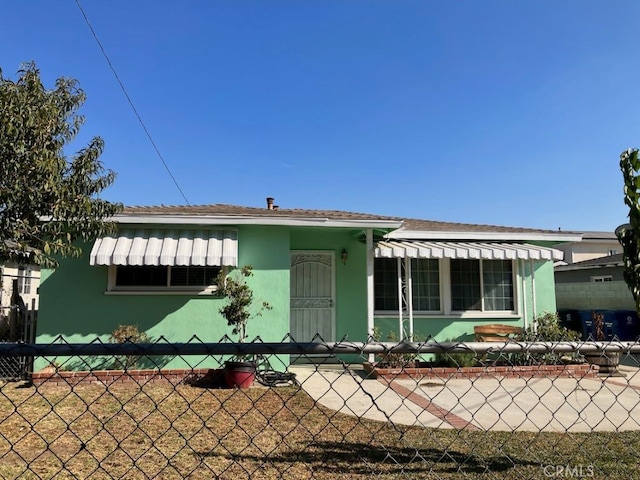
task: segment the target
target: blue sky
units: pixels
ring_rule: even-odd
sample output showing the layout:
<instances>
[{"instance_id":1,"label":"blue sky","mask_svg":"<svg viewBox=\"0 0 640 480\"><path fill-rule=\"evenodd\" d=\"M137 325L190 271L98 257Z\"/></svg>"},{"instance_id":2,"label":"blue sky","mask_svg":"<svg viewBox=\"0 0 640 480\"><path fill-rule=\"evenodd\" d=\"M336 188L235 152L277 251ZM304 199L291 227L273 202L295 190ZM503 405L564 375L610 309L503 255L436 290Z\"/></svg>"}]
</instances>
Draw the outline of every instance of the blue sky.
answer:
<instances>
[{"instance_id":1,"label":"blue sky","mask_svg":"<svg viewBox=\"0 0 640 480\"><path fill-rule=\"evenodd\" d=\"M612 2L581 0L508 0L406 1L398 0L248 1L80 0L84 10L171 171L191 204L224 203L263 207L269 195L283 208L334 209L446 221L571 230L612 230L626 219L618 161L621 150L640 145L640 92L637 24L640 2L629 0ZM77 78L87 95L86 123L72 149L77 150L93 136L102 136L107 145L101 161L119 174L115 184L103 196L130 205L185 204L183 199L144 133L91 34L74 0L3 2L0 18L0 67L6 77L14 78L21 62L35 60L48 87L60 76Z\"/></svg>"}]
</instances>

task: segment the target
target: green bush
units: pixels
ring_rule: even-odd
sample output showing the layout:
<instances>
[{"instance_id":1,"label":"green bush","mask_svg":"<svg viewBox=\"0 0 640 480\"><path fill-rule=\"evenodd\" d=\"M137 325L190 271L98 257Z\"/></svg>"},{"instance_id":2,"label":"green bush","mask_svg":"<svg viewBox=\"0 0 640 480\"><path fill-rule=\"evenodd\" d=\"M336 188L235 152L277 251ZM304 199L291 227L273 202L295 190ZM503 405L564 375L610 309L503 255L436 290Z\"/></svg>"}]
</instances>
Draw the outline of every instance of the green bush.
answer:
<instances>
[{"instance_id":1,"label":"green bush","mask_svg":"<svg viewBox=\"0 0 640 480\"><path fill-rule=\"evenodd\" d=\"M534 320L535 330L533 325L529 325L528 327L518 339L519 341L532 342L572 342L579 341L581 337L580 333L566 328L560 325L559 319L556 313L548 313L538 317ZM566 363L570 361L577 361L580 357L578 353L563 354L554 352L546 353L525 353L511 354L510 360L515 364L524 365L547 364L559 364Z\"/></svg>"},{"instance_id":2,"label":"green bush","mask_svg":"<svg viewBox=\"0 0 640 480\"><path fill-rule=\"evenodd\" d=\"M145 332L141 332L136 325L119 325L111 334L108 342L122 344L128 342L136 344L148 342L149 338ZM133 367L137 367L142 356L130 355L119 355L115 357L113 369L129 369Z\"/></svg>"}]
</instances>

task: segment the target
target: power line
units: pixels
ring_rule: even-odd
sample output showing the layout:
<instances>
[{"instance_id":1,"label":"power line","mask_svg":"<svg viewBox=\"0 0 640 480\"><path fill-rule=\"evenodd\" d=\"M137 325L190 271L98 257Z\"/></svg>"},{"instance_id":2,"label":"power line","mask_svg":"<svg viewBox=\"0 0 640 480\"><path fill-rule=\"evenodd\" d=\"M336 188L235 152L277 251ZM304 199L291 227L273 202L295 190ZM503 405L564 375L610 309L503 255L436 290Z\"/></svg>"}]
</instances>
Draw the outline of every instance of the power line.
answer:
<instances>
[{"instance_id":1,"label":"power line","mask_svg":"<svg viewBox=\"0 0 640 480\"><path fill-rule=\"evenodd\" d=\"M76 3L83 17L102 53L109 67L114 75L116 80L125 96L133 111L154 149L168 173L187 205L191 205L184 193L159 150L130 97L123 83L120 79L96 33L80 3L79 0L75 0Z\"/></svg>"}]
</instances>

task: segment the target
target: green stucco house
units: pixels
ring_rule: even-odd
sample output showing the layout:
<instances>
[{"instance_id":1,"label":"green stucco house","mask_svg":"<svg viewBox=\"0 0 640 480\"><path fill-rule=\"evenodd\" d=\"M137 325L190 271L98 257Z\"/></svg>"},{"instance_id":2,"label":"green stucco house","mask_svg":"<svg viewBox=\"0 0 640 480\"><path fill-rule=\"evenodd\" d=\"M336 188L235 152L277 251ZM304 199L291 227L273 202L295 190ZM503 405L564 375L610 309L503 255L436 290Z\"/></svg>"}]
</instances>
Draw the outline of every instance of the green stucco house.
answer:
<instances>
[{"instance_id":1,"label":"green stucco house","mask_svg":"<svg viewBox=\"0 0 640 480\"><path fill-rule=\"evenodd\" d=\"M559 243L579 240L579 235L552 231L438 222L335 211L280 209L269 198L265 209L225 205L129 207L116 217L118 232L112 237L99 238L85 247L83 257L62 260L58 269L43 271L40 290L40 307L37 342L48 343L61 334L69 342L87 342L99 337L105 340L118 325L135 324L153 339L183 342L196 335L203 341L215 342L231 331L218 311L225 300L217 296L212 281L221 269L225 271L251 264L255 275L249 279L257 302L267 301L273 308L249 322L248 337L260 336L263 341L279 341L289 334L297 341L308 341L317 334L327 341L341 340L365 341L376 326L385 338L388 331L400 338L472 339L473 326L481 322L527 325L538 315L556 310L553 263L563 255L552 246Z\"/></svg>"}]
</instances>

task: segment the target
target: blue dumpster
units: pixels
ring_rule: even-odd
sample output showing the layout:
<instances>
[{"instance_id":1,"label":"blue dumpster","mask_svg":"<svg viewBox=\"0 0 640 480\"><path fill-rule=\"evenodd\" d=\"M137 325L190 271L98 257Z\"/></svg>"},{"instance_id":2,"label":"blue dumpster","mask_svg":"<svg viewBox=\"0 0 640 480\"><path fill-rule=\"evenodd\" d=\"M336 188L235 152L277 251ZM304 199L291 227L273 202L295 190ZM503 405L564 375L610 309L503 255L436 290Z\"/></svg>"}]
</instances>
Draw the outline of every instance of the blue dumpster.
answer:
<instances>
[{"instance_id":1,"label":"blue dumpster","mask_svg":"<svg viewBox=\"0 0 640 480\"><path fill-rule=\"evenodd\" d=\"M559 325L566 328L577 332L581 332L581 322L578 310L566 309L559 309L558 311Z\"/></svg>"},{"instance_id":2,"label":"blue dumpster","mask_svg":"<svg viewBox=\"0 0 640 480\"><path fill-rule=\"evenodd\" d=\"M578 314L581 326L580 330L583 340L614 340L617 336L617 318L614 311L610 310L580 310ZM603 339L597 339L596 326L594 322L594 314L603 316L603 320L602 330L604 337Z\"/></svg>"},{"instance_id":3,"label":"blue dumpster","mask_svg":"<svg viewBox=\"0 0 640 480\"><path fill-rule=\"evenodd\" d=\"M637 312L632 310L619 310L615 312L617 319L617 335L620 340L625 341L632 341L637 340L640 335L640 321Z\"/></svg>"},{"instance_id":4,"label":"blue dumpster","mask_svg":"<svg viewBox=\"0 0 640 480\"><path fill-rule=\"evenodd\" d=\"M594 328L592 314L592 310L582 310L578 312L580 323L580 332L582 336L582 340L594 340L595 338Z\"/></svg>"}]
</instances>

